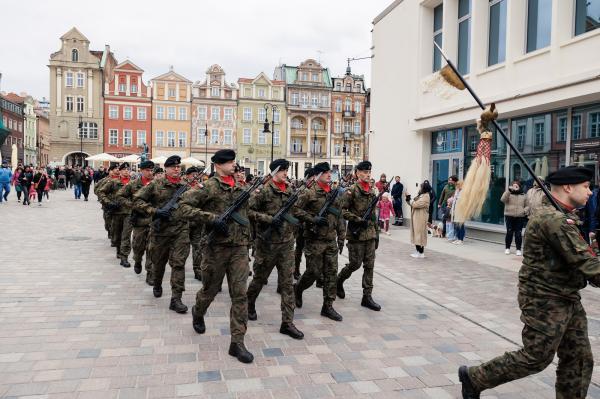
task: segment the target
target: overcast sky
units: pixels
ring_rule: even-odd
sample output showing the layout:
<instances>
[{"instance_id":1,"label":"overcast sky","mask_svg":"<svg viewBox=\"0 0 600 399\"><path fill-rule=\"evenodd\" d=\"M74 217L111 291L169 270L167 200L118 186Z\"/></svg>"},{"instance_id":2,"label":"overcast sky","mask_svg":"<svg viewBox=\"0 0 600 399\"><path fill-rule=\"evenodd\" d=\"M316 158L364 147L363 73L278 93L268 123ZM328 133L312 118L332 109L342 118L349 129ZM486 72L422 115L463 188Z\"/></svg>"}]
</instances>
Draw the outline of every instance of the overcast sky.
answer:
<instances>
[{"instance_id":1,"label":"overcast sky","mask_svg":"<svg viewBox=\"0 0 600 399\"><path fill-rule=\"evenodd\" d=\"M270 78L278 62L295 65L308 58L320 59L323 65L330 68L333 75L344 75L347 57L370 56L372 20L393 0L232 0L202 1L108 0L97 2L66 0L46 1L12 1L3 3L0 30L0 70L2 74L1 91L26 92L38 98L49 97L49 75L47 66L50 53L60 49L60 37L75 25L90 41L90 49L101 50L109 43L119 63L128 57L145 71L144 82L167 71L171 64L178 73L193 81L203 80L206 69L215 62L224 68L229 82L236 82L239 77L253 78L263 70ZM370 59L352 63L352 73L365 75L370 87Z\"/></svg>"}]
</instances>

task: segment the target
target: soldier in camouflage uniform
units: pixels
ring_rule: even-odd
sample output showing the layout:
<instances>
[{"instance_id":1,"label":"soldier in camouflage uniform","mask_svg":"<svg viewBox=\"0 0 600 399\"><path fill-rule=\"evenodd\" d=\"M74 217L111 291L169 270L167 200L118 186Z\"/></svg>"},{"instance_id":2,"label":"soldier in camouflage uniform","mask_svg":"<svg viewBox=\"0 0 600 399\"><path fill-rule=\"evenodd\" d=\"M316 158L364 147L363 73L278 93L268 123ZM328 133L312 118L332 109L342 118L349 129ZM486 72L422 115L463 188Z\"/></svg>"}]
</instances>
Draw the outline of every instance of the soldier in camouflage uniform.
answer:
<instances>
[{"instance_id":1,"label":"soldier in camouflage uniform","mask_svg":"<svg viewBox=\"0 0 600 399\"><path fill-rule=\"evenodd\" d=\"M272 161L269 167L271 171L280 168L271 181L250 199L250 219L256 223L257 234L254 277L248 288L248 319L257 320L255 303L263 286L268 279L274 267L277 267L278 279L278 286L281 296L282 323L280 327L280 333L288 335L295 339L302 339L305 335L296 328L293 322L295 303L293 287L293 270L294 234L295 226L282 218L276 218L272 217L284 206L292 194L292 188L286 183L289 161L282 159Z\"/></svg>"},{"instance_id":2,"label":"soldier in camouflage uniform","mask_svg":"<svg viewBox=\"0 0 600 399\"><path fill-rule=\"evenodd\" d=\"M171 265L171 288L172 294L169 309L179 313L186 313L188 308L181 302L182 294L185 289L185 263L190 251L189 229L187 220L180 217L174 212L164 208L178 190L187 184L181 180L180 171L181 157L173 155L165 161L165 177L156 179L139 190L134 196L134 208L143 214L153 218L147 251L152 261L153 293L157 298L162 296L162 283L167 262Z\"/></svg>"},{"instance_id":3,"label":"soldier in camouflage uniform","mask_svg":"<svg viewBox=\"0 0 600 399\"><path fill-rule=\"evenodd\" d=\"M551 194L566 213L556 210L545 197L542 207L531 218L527 227L523 261L519 274L519 289L518 300L524 327L522 332L523 348L517 351L506 353L478 366L468 368L464 366L459 367L459 378L462 384L462 395L464 399L478 399L481 391L540 372L549 365L557 353L558 359L555 388L557 399L582 399L586 397L593 370L593 359L588 334L586 313L581 303L579 291L589 283L595 286L600 285L600 262L580 234L578 227L581 223L575 213L576 208L584 206L591 194L589 183L593 176L593 171L582 167L566 167L552 173L545 180L551 184Z\"/></svg>"},{"instance_id":4,"label":"soldier in camouflage uniform","mask_svg":"<svg viewBox=\"0 0 600 399\"><path fill-rule=\"evenodd\" d=\"M301 277L300 270L300 266L305 243L304 240L304 232L302 224L299 224L296 229L295 234L296 243L295 246L295 266L293 275L295 280L297 280ZM307 168L304 173L304 181L308 180L310 177L314 176L313 168Z\"/></svg>"},{"instance_id":5,"label":"soldier in camouflage uniform","mask_svg":"<svg viewBox=\"0 0 600 399\"><path fill-rule=\"evenodd\" d=\"M203 224L195 220L189 220L189 228L192 257L193 270L195 279L201 281L201 266L203 247L202 243L203 231ZM196 167L191 167L185 170L185 179L190 187L190 189L200 189L201 187L198 181L199 171Z\"/></svg>"},{"instance_id":6,"label":"soldier in camouflage uniform","mask_svg":"<svg viewBox=\"0 0 600 399\"><path fill-rule=\"evenodd\" d=\"M98 195L98 190L105 184L109 182L114 178L118 178L118 170L117 164L109 167L108 171L108 175L99 181L94 185L94 194ZM111 223L112 225L111 212L103 205L102 205L104 224L105 230L107 231L108 239L111 240L111 247L112 245L112 230ZM99 196L98 201L100 202Z\"/></svg>"},{"instance_id":7,"label":"soldier in camouflage uniform","mask_svg":"<svg viewBox=\"0 0 600 399\"><path fill-rule=\"evenodd\" d=\"M208 235L212 235L212 242L207 242L201 267L202 277L202 288L197 292L195 305L192 309L193 327L197 333L202 334L206 331L204 316L219 290L225 274L227 278L231 300L230 320L231 342L228 354L245 363L251 363L254 357L244 346L244 338L247 328L248 312L246 287L249 269L248 254L249 230L247 218L247 202L238 211L239 221L223 222L218 218L235 200L244 190L234 181L235 152L231 150L218 150L211 159L215 167L215 175L206 182L203 189L190 191L184 194L178 213L191 221L198 221L206 226Z\"/></svg>"},{"instance_id":8,"label":"soldier in camouflage uniform","mask_svg":"<svg viewBox=\"0 0 600 399\"><path fill-rule=\"evenodd\" d=\"M345 292L343 286L344 281L348 279L354 271L358 270L362 265L364 270L362 280L363 294L361 305L375 311L379 311L382 307L372 299L374 265L375 261L375 252L378 246L379 227L375 210L372 212L369 220L363 222L362 217L372 201L377 198L374 190L370 185L372 164L368 161L362 161L356 166L357 182L346 190L342 196L343 217L348 221L347 237L348 241L349 263L342 269L337 277L337 296L345 299Z\"/></svg>"},{"instance_id":9,"label":"soldier in camouflage uniform","mask_svg":"<svg viewBox=\"0 0 600 399\"><path fill-rule=\"evenodd\" d=\"M112 222L111 226L112 235L111 244L116 247L117 256L120 260L120 265L127 268L130 267L128 257L131 251L131 226L129 219L131 209L128 203L119 201L117 193L120 189L129 183L130 179L129 164L125 162L119 166L119 179L114 178L100 187L97 191L99 200L112 214Z\"/></svg>"},{"instance_id":10,"label":"soldier in camouflage uniform","mask_svg":"<svg viewBox=\"0 0 600 399\"><path fill-rule=\"evenodd\" d=\"M135 209L133 209L133 199L135 194L143 187L147 186L153 179L154 162L148 160L140 163L140 177L131 181L117 192L118 201L126 206L127 208L132 209L130 217L130 221L133 231L131 245L133 250L134 266L134 270L136 274L140 274L142 270L142 262L143 256L146 251L149 238L151 218ZM145 265L146 273L146 283L153 286L152 273L152 261L147 253Z\"/></svg>"},{"instance_id":11,"label":"soldier in camouflage uniform","mask_svg":"<svg viewBox=\"0 0 600 399\"><path fill-rule=\"evenodd\" d=\"M337 193L331 191L331 171L328 162L316 164L313 173L320 176L316 184L301 194L296 204L295 214L304 224L306 270L295 285L296 307L302 308L302 293L314 283L323 274L323 305L321 311L321 315L336 321L342 321L342 317L332 306L336 296L336 278L338 263L338 248L343 245L345 234L345 227L339 206L339 197L323 216L317 216L329 196Z\"/></svg>"}]
</instances>

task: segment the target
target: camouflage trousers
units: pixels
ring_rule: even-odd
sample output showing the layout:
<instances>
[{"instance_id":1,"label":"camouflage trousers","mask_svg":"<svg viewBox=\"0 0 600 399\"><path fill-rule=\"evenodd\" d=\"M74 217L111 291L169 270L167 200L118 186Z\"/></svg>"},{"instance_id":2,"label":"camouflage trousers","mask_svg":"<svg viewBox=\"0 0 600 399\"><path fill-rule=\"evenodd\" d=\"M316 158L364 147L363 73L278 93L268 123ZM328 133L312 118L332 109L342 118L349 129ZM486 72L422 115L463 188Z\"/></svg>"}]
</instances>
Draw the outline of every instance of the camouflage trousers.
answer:
<instances>
[{"instance_id":1,"label":"camouflage trousers","mask_svg":"<svg viewBox=\"0 0 600 399\"><path fill-rule=\"evenodd\" d=\"M543 371L552 361L555 355L559 355L555 387L557 399L572 399L585 398L591 379L593 367L593 357L588 336L586 313L581 303L564 300L547 298L538 298L519 294L518 300L521 311L521 321L525 324L522 332L523 348L517 351L506 353L487 362L469 369L469 374L476 387L480 390L489 389L504 383L515 380Z\"/></svg>"},{"instance_id":2,"label":"camouflage trousers","mask_svg":"<svg viewBox=\"0 0 600 399\"><path fill-rule=\"evenodd\" d=\"M247 282L249 270L248 251L247 246L224 246L212 245L205 248L201 269L202 287L196 294L196 312L201 315L205 315L210 305L217 294L225 276L227 277L231 301L230 320L231 342L236 343L243 343L247 327L248 316L247 297Z\"/></svg>"},{"instance_id":3,"label":"camouflage trousers","mask_svg":"<svg viewBox=\"0 0 600 399\"><path fill-rule=\"evenodd\" d=\"M335 240L324 241L306 240L304 251L306 259L306 269L298 281L298 290L303 291L310 287L322 275L323 277L323 298L324 304L331 305L336 297L336 279L338 263L338 248Z\"/></svg>"},{"instance_id":4,"label":"camouflage trousers","mask_svg":"<svg viewBox=\"0 0 600 399\"><path fill-rule=\"evenodd\" d=\"M112 216L107 210L103 209L103 213L104 225L106 231L107 231L109 240L110 239L112 239Z\"/></svg>"},{"instance_id":5,"label":"camouflage trousers","mask_svg":"<svg viewBox=\"0 0 600 399\"><path fill-rule=\"evenodd\" d=\"M167 262L168 262L171 268L171 278L170 283L173 298L181 298L183 290L185 292L185 263L188 257L190 250L189 232L186 227L173 236L157 236L151 230L148 248L148 252L152 262L152 276L154 280L154 286L162 286L163 279Z\"/></svg>"},{"instance_id":6,"label":"camouflage trousers","mask_svg":"<svg viewBox=\"0 0 600 399\"><path fill-rule=\"evenodd\" d=\"M131 235L132 229L129 215L125 214L116 214L111 216L112 222L112 229L111 227L112 235L111 242L117 249L117 253L120 258L127 259L131 251Z\"/></svg>"},{"instance_id":7,"label":"camouflage trousers","mask_svg":"<svg viewBox=\"0 0 600 399\"><path fill-rule=\"evenodd\" d=\"M247 291L248 302L254 303L258 297L263 287L267 282L270 275L274 267L277 267L278 279L278 285L281 295L281 301L282 323L291 323L293 320L295 305L295 300L293 288L293 275L294 267L292 255L294 251L294 240L282 243L269 243L257 238L256 243L255 265L254 275Z\"/></svg>"},{"instance_id":8,"label":"camouflage trousers","mask_svg":"<svg viewBox=\"0 0 600 399\"><path fill-rule=\"evenodd\" d=\"M189 230L190 234L190 240L192 251L193 269L194 273L201 273L201 268L203 247L202 242L203 233L203 229L201 225L199 226L190 226Z\"/></svg>"},{"instance_id":9,"label":"camouflage trousers","mask_svg":"<svg viewBox=\"0 0 600 399\"><path fill-rule=\"evenodd\" d=\"M146 252L146 256L145 269L148 274L152 274L152 262L148 252L147 251L150 234L151 226L140 226L138 227L133 227L132 242L133 258L136 263L142 261L144 253Z\"/></svg>"},{"instance_id":10,"label":"camouflage trousers","mask_svg":"<svg viewBox=\"0 0 600 399\"><path fill-rule=\"evenodd\" d=\"M375 239L364 241L348 241L347 245L349 253L349 264L340 271L338 279L345 280L349 278L353 272L363 266L363 275L362 279L363 295L371 295L373 288L373 277L375 257L375 248L376 244Z\"/></svg>"}]
</instances>

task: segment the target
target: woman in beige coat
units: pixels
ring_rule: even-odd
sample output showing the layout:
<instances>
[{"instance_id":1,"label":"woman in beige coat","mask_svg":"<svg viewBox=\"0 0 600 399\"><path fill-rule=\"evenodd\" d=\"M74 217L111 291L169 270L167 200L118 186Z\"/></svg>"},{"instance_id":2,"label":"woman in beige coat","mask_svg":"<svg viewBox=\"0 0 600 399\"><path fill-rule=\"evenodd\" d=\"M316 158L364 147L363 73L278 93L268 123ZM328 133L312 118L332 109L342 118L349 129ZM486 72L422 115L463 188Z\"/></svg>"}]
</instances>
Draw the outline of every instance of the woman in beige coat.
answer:
<instances>
[{"instance_id":1,"label":"woman in beige coat","mask_svg":"<svg viewBox=\"0 0 600 399\"><path fill-rule=\"evenodd\" d=\"M429 181L425 180L421 185L418 195L414 199L410 199L410 195L406 197L407 202L411 208L411 222L410 226L411 230L411 243L415 245L416 252L410 255L414 258L424 258L424 248L427 243L427 225L429 214L429 207L432 189Z\"/></svg>"}]
</instances>

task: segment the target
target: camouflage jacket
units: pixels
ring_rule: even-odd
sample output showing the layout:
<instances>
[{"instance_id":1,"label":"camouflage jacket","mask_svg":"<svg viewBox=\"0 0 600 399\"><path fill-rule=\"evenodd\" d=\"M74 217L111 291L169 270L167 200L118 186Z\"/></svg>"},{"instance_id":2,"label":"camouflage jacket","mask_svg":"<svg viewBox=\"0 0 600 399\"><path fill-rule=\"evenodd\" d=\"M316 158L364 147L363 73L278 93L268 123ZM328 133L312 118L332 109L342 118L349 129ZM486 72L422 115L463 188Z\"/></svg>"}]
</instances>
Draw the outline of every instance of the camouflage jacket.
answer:
<instances>
[{"instance_id":1,"label":"camouflage jacket","mask_svg":"<svg viewBox=\"0 0 600 399\"><path fill-rule=\"evenodd\" d=\"M366 228L359 229L358 235L354 236L351 231L356 231L357 227L354 223L361 220L371 201L372 201L378 196L372 188L368 192L364 191L360 184L355 183L344 192L341 201L342 212L344 219L348 220L348 228L347 237L349 241L365 241L377 238L379 231L379 227L377 221L377 211L374 207Z\"/></svg>"},{"instance_id":2,"label":"camouflage jacket","mask_svg":"<svg viewBox=\"0 0 600 399\"><path fill-rule=\"evenodd\" d=\"M140 176L138 179L132 180L126 185L119 190L116 195L117 201L121 206L125 206L131 209L131 222L134 227L142 227L147 226L151 223L151 219L147 214L142 213L138 210L133 208L134 195L143 187L142 179Z\"/></svg>"},{"instance_id":3,"label":"camouflage jacket","mask_svg":"<svg viewBox=\"0 0 600 399\"><path fill-rule=\"evenodd\" d=\"M259 238L275 243L280 243L289 241L294 239L294 233L296 226L291 224L286 220L279 229L271 229L271 237L266 237L265 232L270 226L274 215L281 209L293 193L292 189L289 185L285 186L287 191L283 192L270 180L260 191L254 194L249 201L249 216L256 226L256 233ZM293 206L288 213L294 216L295 211Z\"/></svg>"},{"instance_id":4,"label":"camouflage jacket","mask_svg":"<svg viewBox=\"0 0 600 399\"><path fill-rule=\"evenodd\" d=\"M588 280L597 285L600 281L600 260L594 255L586 241L581 236L578 226L581 222L575 213L564 214L550 206L547 199L544 199L542 208L538 209L527 225L523 251L523 261L519 274L519 289L521 293L532 296L543 297L556 297L571 300L579 300L581 295L577 292L587 285Z\"/></svg>"},{"instance_id":5,"label":"camouflage jacket","mask_svg":"<svg viewBox=\"0 0 600 399\"><path fill-rule=\"evenodd\" d=\"M311 188L304 191L300 196L295 207L294 215L303 222L304 238L311 240L333 240L344 241L345 237L345 224L341 214L337 216L330 212L325 213L328 220L328 226L315 226L312 222L313 218L317 215L324 204L329 194L316 183ZM340 201L339 197L334 201L333 206L339 210Z\"/></svg>"},{"instance_id":6,"label":"camouflage jacket","mask_svg":"<svg viewBox=\"0 0 600 399\"><path fill-rule=\"evenodd\" d=\"M191 222L201 223L207 225L217 219L235 200L243 191L242 187L238 183L231 187L227 184L222 182L217 176L213 176L204 184L204 188L190 190L183 195L177 214ZM228 224L229 231L227 235L214 234L211 245L234 246L244 246L248 245L250 234L250 225L241 225L231 219ZM247 215L248 203L246 202L237 212L242 218L247 220ZM211 229L208 225L205 232L210 233Z\"/></svg>"},{"instance_id":7,"label":"camouflage jacket","mask_svg":"<svg viewBox=\"0 0 600 399\"><path fill-rule=\"evenodd\" d=\"M143 214L149 216L153 216L157 209L162 207L168 203L175 193L185 183L171 183L165 178L155 179L147 185L143 187L133 195L133 209L138 211ZM159 224L159 230L153 230L153 234L161 236L175 236L182 232L182 230L188 231L188 224L186 219L180 218L175 210L169 220L161 220Z\"/></svg>"},{"instance_id":8,"label":"camouflage jacket","mask_svg":"<svg viewBox=\"0 0 600 399\"><path fill-rule=\"evenodd\" d=\"M117 194L118 191L125 186L121 180L116 178L112 178L104 184L97 190L97 194L99 199L101 203L105 206L112 203L118 204L118 208L112 210L112 214L125 215L130 214L131 210L131 205L124 203L118 201Z\"/></svg>"},{"instance_id":9,"label":"camouflage jacket","mask_svg":"<svg viewBox=\"0 0 600 399\"><path fill-rule=\"evenodd\" d=\"M94 194L96 194L98 196L98 192L101 187L112 179L110 176L107 176L97 182L94 186ZM98 197L98 202L100 202L100 198ZM104 205L102 205L103 210L104 209Z\"/></svg>"}]
</instances>

